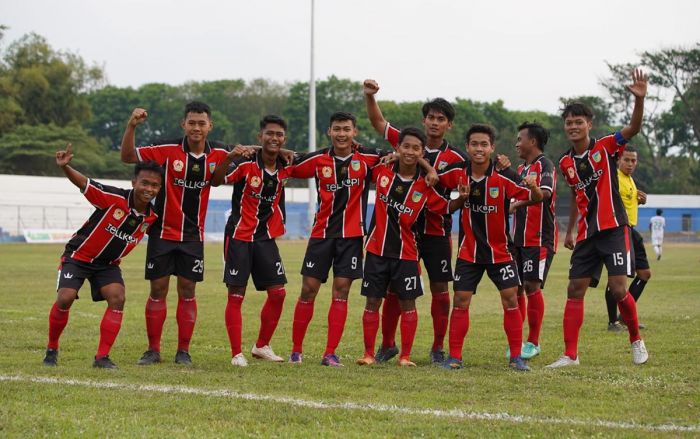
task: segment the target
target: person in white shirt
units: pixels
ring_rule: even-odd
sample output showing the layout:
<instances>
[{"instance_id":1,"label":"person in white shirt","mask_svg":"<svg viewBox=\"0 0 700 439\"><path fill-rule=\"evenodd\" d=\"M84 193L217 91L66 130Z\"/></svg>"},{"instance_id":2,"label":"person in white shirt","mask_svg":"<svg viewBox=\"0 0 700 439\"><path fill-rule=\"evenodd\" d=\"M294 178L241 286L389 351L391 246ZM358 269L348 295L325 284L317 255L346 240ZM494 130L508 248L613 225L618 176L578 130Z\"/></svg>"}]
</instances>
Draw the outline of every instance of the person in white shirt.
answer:
<instances>
[{"instance_id":1,"label":"person in white shirt","mask_svg":"<svg viewBox=\"0 0 700 439\"><path fill-rule=\"evenodd\" d=\"M657 256L657 260L660 260L662 255L662 247L665 225L665 219L662 215L663 213L662 209L656 209L656 216L654 216L650 219L649 228L651 234L651 238L653 249Z\"/></svg>"}]
</instances>

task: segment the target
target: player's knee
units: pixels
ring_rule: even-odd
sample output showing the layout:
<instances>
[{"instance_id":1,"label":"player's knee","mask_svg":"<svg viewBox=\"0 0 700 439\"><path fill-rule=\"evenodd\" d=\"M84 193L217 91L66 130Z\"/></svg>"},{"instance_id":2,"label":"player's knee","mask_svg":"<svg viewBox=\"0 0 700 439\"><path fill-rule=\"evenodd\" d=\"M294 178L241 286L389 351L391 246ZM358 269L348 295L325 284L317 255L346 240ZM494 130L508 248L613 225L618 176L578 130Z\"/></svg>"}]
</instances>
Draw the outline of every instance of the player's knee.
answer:
<instances>
[{"instance_id":1,"label":"player's knee","mask_svg":"<svg viewBox=\"0 0 700 439\"><path fill-rule=\"evenodd\" d=\"M59 289L57 293L57 297L56 302L58 308L62 310L68 310L72 305L76 297L76 293L75 290L69 289Z\"/></svg>"},{"instance_id":2,"label":"player's knee","mask_svg":"<svg viewBox=\"0 0 700 439\"><path fill-rule=\"evenodd\" d=\"M532 281L526 281L524 284L524 290L527 295L529 295L534 293L540 289L540 285L539 281L534 282Z\"/></svg>"},{"instance_id":3,"label":"player's knee","mask_svg":"<svg viewBox=\"0 0 700 439\"><path fill-rule=\"evenodd\" d=\"M268 299L272 301L277 301L281 302L285 300L286 292L284 286L280 285L278 285L267 288Z\"/></svg>"},{"instance_id":4,"label":"player's knee","mask_svg":"<svg viewBox=\"0 0 700 439\"><path fill-rule=\"evenodd\" d=\"M367 297L366 302L365 309L369 311L372 311L377 312L381 306L382 300L381 298L377 298Z\"/></svg>"},{"instance_id":5,"label":"player's knee","mask_svg":"<svg viewBox=\"0 0 700 439\"><path fill-rule=\"evenodd\" d=\"M234 295L245 296L246 288L247 287L241 286L237 286L227 285L229 295Z\"/></svg>"},{"instance_id":6,"label":"player's knee","mask_svg":"<svg viewBox=\"0 0 700 439\"><path fill-rule=\"evenodd\" d=\"M448 283L446 282L435 282L431 281L430 283L430 287L431 293L436 294L442 293L448 291Z\"/></svg>"},{"instance_id":7,"label":"player's knee","mask_svg":"<svg viewBox=\"0 0 700 439\"><path fill-rule=\"evenodd\" d=\"M464 309L468 309L470 305L471 299L471 295L467 295L455 294L455 296L453 302L453 307L455 308Z\"/></svg>"},{"instance_id":8,"label":"player's knee","mask_svg":"<svg viewBox=\"0 0 700 439\"><path fill-rule=\"evenodd\" d=\"M186 299L190 299L195 297L195 293L196 283L192 281L188 280L178 279L177 292L178 290L178 297Z\"/></svg>"},{"instance_id":9,"label":"player's knee","mask_svg":"<svg viewBox=\"0 0 700 439\"><path fill-rule=\"evenodd\" d=\"M150 296L152 299L159 300L165 299L168 293L168 288L169 282L159 279L151 281L150 286Z\"/></svg>"},{"instance_id":10,"label":"player's knee","mask_svg":"<svg viewBox=\"0 0 700 439\"><path fill-rule=\"evenodd\" d=\"M301 299L305 301L313 301L318 293L318 289L314 283L304 279L302 284L301 295Z\"/></svg>"},{"instance_id":11,"label":"player's knee","mask_svg":"<svg viewBox=\"0 0 700 439\"><path fill-rule=\"evenodd\" d=\"M584 297L588 284L584 283L579 279L572 279L569 283L567 289L567 297L574 299L580 299Z\"/></svg>"}]
</instances>

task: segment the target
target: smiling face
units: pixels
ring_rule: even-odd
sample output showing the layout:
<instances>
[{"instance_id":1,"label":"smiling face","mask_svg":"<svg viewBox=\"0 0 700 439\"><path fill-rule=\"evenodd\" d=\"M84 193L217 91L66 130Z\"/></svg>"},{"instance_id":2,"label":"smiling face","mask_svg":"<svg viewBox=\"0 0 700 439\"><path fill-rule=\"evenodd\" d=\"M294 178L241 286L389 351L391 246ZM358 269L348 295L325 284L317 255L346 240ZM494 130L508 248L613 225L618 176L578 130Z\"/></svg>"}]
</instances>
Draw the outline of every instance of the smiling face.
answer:
<instances>
[{"instance_id":1,"label":"smiling face","mask_svg":"<svg viewBox=\"0 0 700 439\"><path fill-rule=\"evenodd\" d=\"M449 121L447 116L444 113L431 109L423 119L423 125L427 136L433 138L442 138L452 126L452 122Z\"/></svg>"},{"instance_id":2,"label":"smiling face","mask_svg":"<svg viewBox=\"0 0 700 439\"><path fill-rule=\"evenodd\" d=\"M488 162L495 148L488 134L484 133L472 133L469 137L466 147L468 153L473 164L480 165Z\"/></svg>"},{"instance_id":3,"label":"smiling face","mask_svg":"<svg viewBox=\"0 0 700 439\"><path fill-rule=\"evenodd\" d=\"M258 135L258 139L262 146L263 151L273 154L277 154L286 142L286 132L283 126L276 123L267 123Z\"/></svg>"},{"instance_id":4,"label":"smiling face","mask_svg":"<svg viewBox=\"0 0 700 439\"><path fill-rule=\"evenodd\" d=\"M188 112L184 120L182 120L181 125L189 142L192 143L198 143L206 140L208 134L213 127L213 125L207 113Z\"/></svg>"},{"instance_id":5,"label":"smiling face","mask_svg":"<svg viewBox=\"0 0 700 439\"><path fill-rule=\"evenodd\" d=\"M357 134L357 130L352 121L353 120L340 120L342 121L334 120L332 123L327 132L331 140L331 142L334 148L344 150L351 148L354 142L354 138Z\"/></svg>"},{"instance_id":6,"label":"smiling face","mask_svg":"<svg viewBox=\"0 0 700 439\"><path fill-rule=\"evenodd\" d=\"M533 149L537 149L536 143L536 139L530 136L528 129L521 129L518 133L517 141L516 146L516 150L520 158L525 159L532 153Z\"/></svg>"},{"instance_id":7,"label":"smiling face","mask_svg":"<svg viewBox=\"0 0 700 439\"><path fill-rule=\"evenodd\" d=\"M423 144L420 138L410 135L405 135L401 143L398 145L397 152L399 156L399 160L402 165L413 166L417 164L418 159L423 156Z\"/></svg>"},{"instance_id":8,"label":"smiling face","mask_svg":"<svg viewBox=\"0 0 700 439\"><path fill-rule=\"evenodd\" d=\"M567 115L564 120L564 129L568 139L573 143L583 140L587 138L592 127L592 121L584 116Z\"/></svg>"},{"instance_id":9,"label":"smiling face","mask_svg":"<svg viewBox=\"0 0 700 439\"><path fill-rule=\"evenodd\" d=\"M156 197L160 190L162 185L162 177L160 173L152 170L147 170L143 169L139 173L132 182L132 186L134 190L134 197L136 201L146 204Z\"/></svg>"}]
</instances>

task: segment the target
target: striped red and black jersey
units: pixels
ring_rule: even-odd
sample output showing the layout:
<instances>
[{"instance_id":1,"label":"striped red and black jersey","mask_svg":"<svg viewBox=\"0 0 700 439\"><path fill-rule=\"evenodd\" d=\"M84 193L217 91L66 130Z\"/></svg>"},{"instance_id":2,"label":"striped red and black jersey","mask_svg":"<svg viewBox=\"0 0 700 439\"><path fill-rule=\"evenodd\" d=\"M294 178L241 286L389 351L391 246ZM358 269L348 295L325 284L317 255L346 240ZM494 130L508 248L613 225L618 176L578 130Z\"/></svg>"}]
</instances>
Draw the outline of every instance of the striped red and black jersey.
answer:
<instances>
[{"instance_id":1,"label":"striped red and black jersey","mask_svg":"<svg viewBox=\"0 0 700 439\"><path fill-rule=\"evenodd\" d=\"M338 157L332 147L302 155L295 160L291 175L295 178L315 178L317 194L317 208L310 238L343 238L364 236L365 232L367 203L371 170L378 162L383 153L375 149L367 148L358 145L353 148L352 154L345 157Z\"/></svg>"},{"instance_id":2,"label":"striped red and black jersey","mask_svg":"<svg viewBox=\"0 0 700 439\"><path fill-rule=\"evenodd\" d=\"M260 149L254 156L235 160L231 165L225 178L226 184L233 184L231 211L226 227L226 235L241 241L252 241L272 239L285 234L285 226L284 182L290 177L292 167L287 167L282 158L278 157L276 171L269 171L265 167Z\"/></svg>"},{"instance_id":3,"label":"striped red and black jersey","mask_svg":"<svg viewBox=\"0 0 700 439\"><path fill-rule=\"evenodd\" d=\"M582 155L576 155L573 148L564 153L559 161L559 166L566 181L575 193L579 216L577 241L581 241L592 236L597 232L628 224L628 218L620 196L616 162L616 155L622 153L627 142L619 131L614 134L606 136L598 140L591 139L588 149Z\"/></svg>"},{"instance_id":4,"label":"striped red and black jersey","mask_svg":"<svg viewBox=\"0 0 700 439\"><path fill-rule=\"evenodd\" d=\"M381 165L375 166L372 171L372 179L376 186L376 196L373 216L365 248L369 252L381 256L393 258L417 261L416 234L418 233L415 226L416 219L424 207L439 214L448 213L449 201L428 185L418 171L412 179L404 180L398 173L398 162L392 167Z\"/></svg>"},{"instance_id":5,"label":"striped red and black jersey","mask_svg":"<svg viewBox=\"0 0 700 439\"><path fill-rule=\"evenodd\" d=\"M204 241L204 228L210 190L210 181L216 167L226 156L228 152L223 144L207 141L204 152L198 156L190 152L186 138L137 148L136 153L139 161L154 161L163 166L165 174L164 184L155 201L155 207L160 218L149 234L157 234L160 238L173 241Z\"/></svg>"},{"instance_id":6,"label":"striped red and black jersey","mask_svg":"<svg viewBox=\"0 0 700 439\"><path fill-rule=\"evenodd\" d=\"M149 203L145 214L138 213L134 208L133 190L128 190L104 185L89 179L85 189L83 193L85 197L96 209L90 217L72 237L66 245L63 256L76 260L88 263L119 265L121 259L133 249L157 220L157 216Z\"/></svg>"},{"instance_id":7,"label":"striped red and black jersey","mask_svg":"<svg viewBox=\"0 0 700 439\"><path fill-rule=\"evenodd\" d=\"M424 159L429 162L431 166L439 172L454 163L464 162L469 160L466 152L458 149L444 140L438 149L431 149L427 147L424 150ZM416 228L422 234L436 236L450 236L452 228L452 216L448 214L444 215L437 214L428 210L424 210L418 218ZM398 148L398 142L400 131L387 122L384 135L386 140L395 148ZM445 197L449 197L449 190L442 187L436 187L436 190Z\"/></svg>"},{"instance_id":8,"label":"striped red and black jersey","mask_svg":"<svg viewBox=\"0 0 700 439\"><path fill-rule=\"evenodd\" d=\"M440 184L447 188L453 189L457 187L460 181L465 182L469 181L470 189L469 197L460 210L459 246L458 257L469 262L483 264L494 264L512 261L512 256L508 249L509 234L508 229L508 208L510 199L523 200L530 200L530 190L522 186L505 176L496 172L493 163L490 164L483 178L476 180L471 177L471 164L467 162L453 164L449 166L439 174Z\"/></svg>"},{"instance_id":9,"label":"striped red and black jersey","mask_svg":"<svg viewBox=\"0 0 700 439\"><path fill-rule=\"evenodd\" d=\"M553 163L541 153L531 164L523 163L518 166L517 173L521 179L530 175L534 176L540 189L550 191L551 195L549 199L517 209L515 213L514 226L514 244L519 247L547 247L555 253L558 239L558 229L555 219L556 189L556 174Z\"/></svg>"}]
</instances>

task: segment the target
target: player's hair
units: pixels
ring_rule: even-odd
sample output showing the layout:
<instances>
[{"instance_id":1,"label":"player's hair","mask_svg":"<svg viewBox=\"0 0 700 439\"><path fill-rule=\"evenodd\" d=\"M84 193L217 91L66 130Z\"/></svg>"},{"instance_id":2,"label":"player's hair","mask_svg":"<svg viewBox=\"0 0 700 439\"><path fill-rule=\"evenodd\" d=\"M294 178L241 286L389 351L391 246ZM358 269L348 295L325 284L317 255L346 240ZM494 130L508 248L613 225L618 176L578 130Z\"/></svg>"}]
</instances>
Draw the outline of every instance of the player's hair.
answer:
<instances>
[{"instance_id":1,"label":"player's hair","mask_svg":"<svg viewBox=\"0 0 700 439\"><path fill-rule=\"evenodd\" d=\"M432 110L444 114L447 118L449 122L453 122L455 115L455 110L453 106L446 100L442 98L437 98L425 103L422 107L422 112L424 119L428 114L430 110Z\"/></svg>"},{"instance_id":2,"label":"player's hair","mask_svg":"<svg viewBox=\"0 0 700 439\"><path fill-rule=\"evenodd\" d=\"M531 122L526 121L518 126L518 131L526 129L530 137L535 139L537 143L537 147L542 151L544 151L544 148L547 143L549 139L549 131L540 124L536 122Z\"/></svg>"},{"instance_id":3,"label":"player's hair","mask_svg":"<svg viewBox=\"0 0 700 439\"><path fill-rule=\"evenodd\" d=\"M281 126L286 132L287 128L287 124L284 119L279 116L275 115L265 115L260 121L259 126L261 131L269 124L276 124Z\"/></svg>"},{"instance_id":4,"label":"player's hair","mask_svg":"<svg viewBox=\"0 0 700 439\"><path fill-rule=\"evenodd\" d=\"M496 136L496 132L495 128L489 125L485 124L473 124L467 131L465 137L466 142L469 143L471 134L480 133L487 134L489 137L490 143L493 144Z\"/></svg>"},{"instance_id":5,"label":"player's hair","mask_svg":"<svg viewBox=\"0 0 700 439\"><path fill-rule=\"evenodd\" d=\"M199 101L192 101L187 103L184 110L183 118L187 117L188 113L206 113L209 118L211 118L211 111L210 107L206 103Z\"/></svg>"},{"instance_id":6,"label":"player's hair","mask_svg":"<svg viewBox=\"0 0 700 439\"><path fill-rule=\"evenodd\" d=\"M335 112L331 114L329 122L329 126L333 124L333 122L351 121L353 126L356 127L356 117L352 114L348 112L338 111L340 112Z\"/></svg>"},{"instance_id":7,"label":"player's hair","mask_svg":"<svg viewBox=\"0 0 700 439\"><path fill-rule=\"evenodd\" d=\"M154 161L142 161L144 162L139 162L135 165L134 170L134 177L138 177L141 171L151 171L159 174L162 181L164 178L164 172L163 167Z\"/></svg>"},{"instance_id":8,"label":"player's hair","mask_svg":"<svg viewBox=\"0 0 700 439\"><path fill-rule=\"evenodd\" d=\"M426 137L422 130L415 127L408 127L401 129L399 136L399 144L401 144L404 138L409 135L418 138L421 142L422 146L424 147L427 141Z\"/></svg>"},{"instance_id":9,"label":"player's hair","mask_svg":"<svg viewBox=\"0 0 700 439\"><path fill-rule=\"evenodd\" d=\"M657 209L656 211L656 215L661 216L663 212L663 210L661 209Z\"/></svg>"},{"instance_id":10,"label":"player's hair","mask_svg":"<svg viewBox=\"0 0 700 439\"><path fill-rule=\"evenodd\" d=\"M624 152L627 152L638 153L638 149L635 146L628 144L626 146L625 144Z\"/></svg>"},{"instance_id":11,"label":"player's hair","mask_svg":"<svg viewBox=\"0 0 700 439\"><path fill-rule=\"evenodd\" d=\"M591 109L585 104L581 102L568 102L562 110L561 118L565 119L570 116L581 116L589 120L593 120L593 113Z\"/></svg>"}]
</instances>

